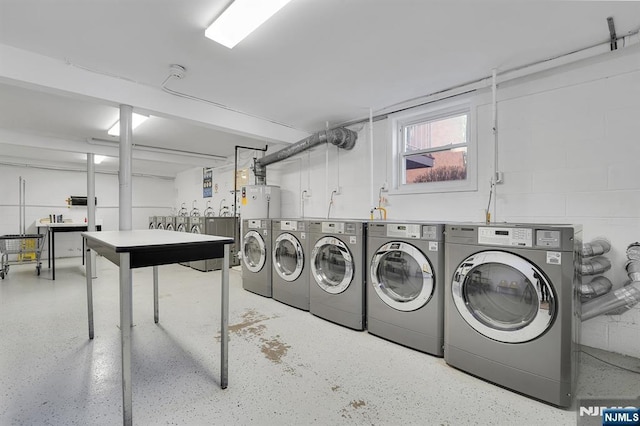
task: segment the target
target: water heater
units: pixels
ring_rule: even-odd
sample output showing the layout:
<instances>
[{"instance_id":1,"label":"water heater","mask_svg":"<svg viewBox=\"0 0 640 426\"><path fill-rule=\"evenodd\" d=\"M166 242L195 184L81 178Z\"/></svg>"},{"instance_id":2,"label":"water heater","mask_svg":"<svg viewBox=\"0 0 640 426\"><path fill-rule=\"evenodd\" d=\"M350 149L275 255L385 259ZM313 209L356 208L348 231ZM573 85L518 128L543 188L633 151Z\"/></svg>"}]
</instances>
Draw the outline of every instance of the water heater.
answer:
<instances>
[{"instance_id":1,"label":"water heater","mask_svg":"<svg viewBox=\"0 0 640 426\"><path fill-rule=\"evenodd\" d=\"M280 217L281 208L280 187L271 185L248 185L241 188L241 205L240 214L243 219L255 219L276 218Z\"/></svg>"}]
</instances>

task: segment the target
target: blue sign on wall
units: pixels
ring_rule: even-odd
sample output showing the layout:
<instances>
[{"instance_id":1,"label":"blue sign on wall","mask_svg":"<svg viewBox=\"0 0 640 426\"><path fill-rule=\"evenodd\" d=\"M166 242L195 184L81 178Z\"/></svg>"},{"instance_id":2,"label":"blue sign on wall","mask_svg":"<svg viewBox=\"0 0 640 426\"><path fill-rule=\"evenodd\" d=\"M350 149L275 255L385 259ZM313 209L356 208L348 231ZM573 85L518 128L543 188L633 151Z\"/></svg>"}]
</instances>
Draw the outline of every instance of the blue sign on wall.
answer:
<instances>
[{"instance_id":1,"label":"blue sign on wall","mask_svg":"<svg viewBox=\"0 0 640 426\"><path fill-rule=\"evenodd\" d=\"M212 184L213 176L213 170L210 168L203 168L203 198L211 198L212 196L212 192L213 182Z\"/></svg>"}]
</instances>

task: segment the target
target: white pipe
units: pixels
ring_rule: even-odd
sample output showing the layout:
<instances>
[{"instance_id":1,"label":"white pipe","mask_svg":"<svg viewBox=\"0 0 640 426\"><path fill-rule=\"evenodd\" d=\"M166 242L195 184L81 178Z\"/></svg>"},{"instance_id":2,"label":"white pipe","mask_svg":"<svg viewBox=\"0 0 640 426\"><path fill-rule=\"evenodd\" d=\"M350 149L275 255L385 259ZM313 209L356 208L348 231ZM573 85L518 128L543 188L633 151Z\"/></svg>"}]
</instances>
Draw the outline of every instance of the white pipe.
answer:
<instances>
[{"instance_id":1,"label":"white pipe","mask_svg":"<svg viewBox=\"0 0 640 426\"><path fill-rule=\"evenodd\" d=\"M375 207L374 200L374 155L373 132L373 111L371 107L369 109L369 128L370 150L370 180L369 178L370 184L370 207Z\"/></svg>"},{"instance_id":2,"label":"white pipe","mask_svg":"<svg viewBox=\"0 0 640 426\"><path fill-rule=\"evenodd\" d=\"M128 105L120 105L120 135L119 158L119 230L124 231L132 230L132 188L131 184L132 176L132 114L133 108Z\"/></svg>"},{"instance_id":3,"label":"white pipe","mask_svg":"<svg viewBox=\"0 0 640 426\"><path fill-rule=\"evenodd\" d=\"M497 185L497 178L499 170L498 136L497 117L497 71L495 67L492 71L492 127L494 142L494 166L492 180ZM496 185L492 185L493 195L493 222L497 220L496 212L497 198L497 190Z\"/></svg>"}]
</instances>

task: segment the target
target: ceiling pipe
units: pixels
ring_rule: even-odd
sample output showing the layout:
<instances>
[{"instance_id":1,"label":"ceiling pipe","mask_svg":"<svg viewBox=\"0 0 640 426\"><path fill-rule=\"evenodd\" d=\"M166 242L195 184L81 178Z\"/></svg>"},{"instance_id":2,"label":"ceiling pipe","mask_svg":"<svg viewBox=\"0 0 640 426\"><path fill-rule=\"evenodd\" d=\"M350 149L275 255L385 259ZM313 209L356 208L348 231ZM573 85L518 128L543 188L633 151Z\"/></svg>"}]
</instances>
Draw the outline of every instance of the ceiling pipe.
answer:
<instances>
[{"instance_id":1,"label":"ceiling pipe","mask_svg":"<svg viewBox=\"0 0 640 426\"><path fill-rule=\"evenodd\" d=\"M354 147L358 136L355 131L341 127L333 129L320 131L285 148L268 155L256 161L254 169L254 174L258 185L266 185L266 166L286 159L324 143L328 142L339 147L350 151Z\"/></svg>"}]
</instances>

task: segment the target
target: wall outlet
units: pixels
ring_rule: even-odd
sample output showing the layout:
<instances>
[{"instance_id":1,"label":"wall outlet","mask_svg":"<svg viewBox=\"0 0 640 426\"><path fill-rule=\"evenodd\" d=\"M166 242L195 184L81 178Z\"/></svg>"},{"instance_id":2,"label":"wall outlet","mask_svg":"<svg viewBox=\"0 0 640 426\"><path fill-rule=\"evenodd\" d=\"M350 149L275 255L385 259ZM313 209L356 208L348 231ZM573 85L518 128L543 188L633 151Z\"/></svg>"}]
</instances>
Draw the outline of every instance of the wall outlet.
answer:
<instances>
[{"instance_id":1,"label":"wall outlet","mask_svg":"<svg viewBox=\"0 0 640 426\"><path fill-rule=\"evenodd\" d=\"M337 186L334 191L335 191L335 195L341 195L342 191L342 187L341 186Z\"/></svg>"},{"instance_id":2,"label":"wall outlet","mask_svg":"<svg viewBox=\"0 0 640 426\"><path fill-rule=\"evenodd\" d=\"M504 177L503 172L496 172L495 175L495 184L503 184L504 182Z\"/></svg>"},{"instance_id":3,"label":"wall outlet","mask_svg":"<svg viewBox=\"0 0 640 426\"><path fill-rule=\"evenodd\" d=\"M388 183L386 182L384 182L381 187L382 188L380 188L382 192L388 192L389 188L388 190Z\"/></svg>"},{"instance_id":4,"label":"wall outlet","mask_svg":"<svg viewBox=\"0 0 640 426\"><path fill-rule=\"evenodd\" d=\"M311 198L312 195L311 190L307 189L308 190L304 190L302 196L306 199Z\"/></svg>"}]
</instances>

